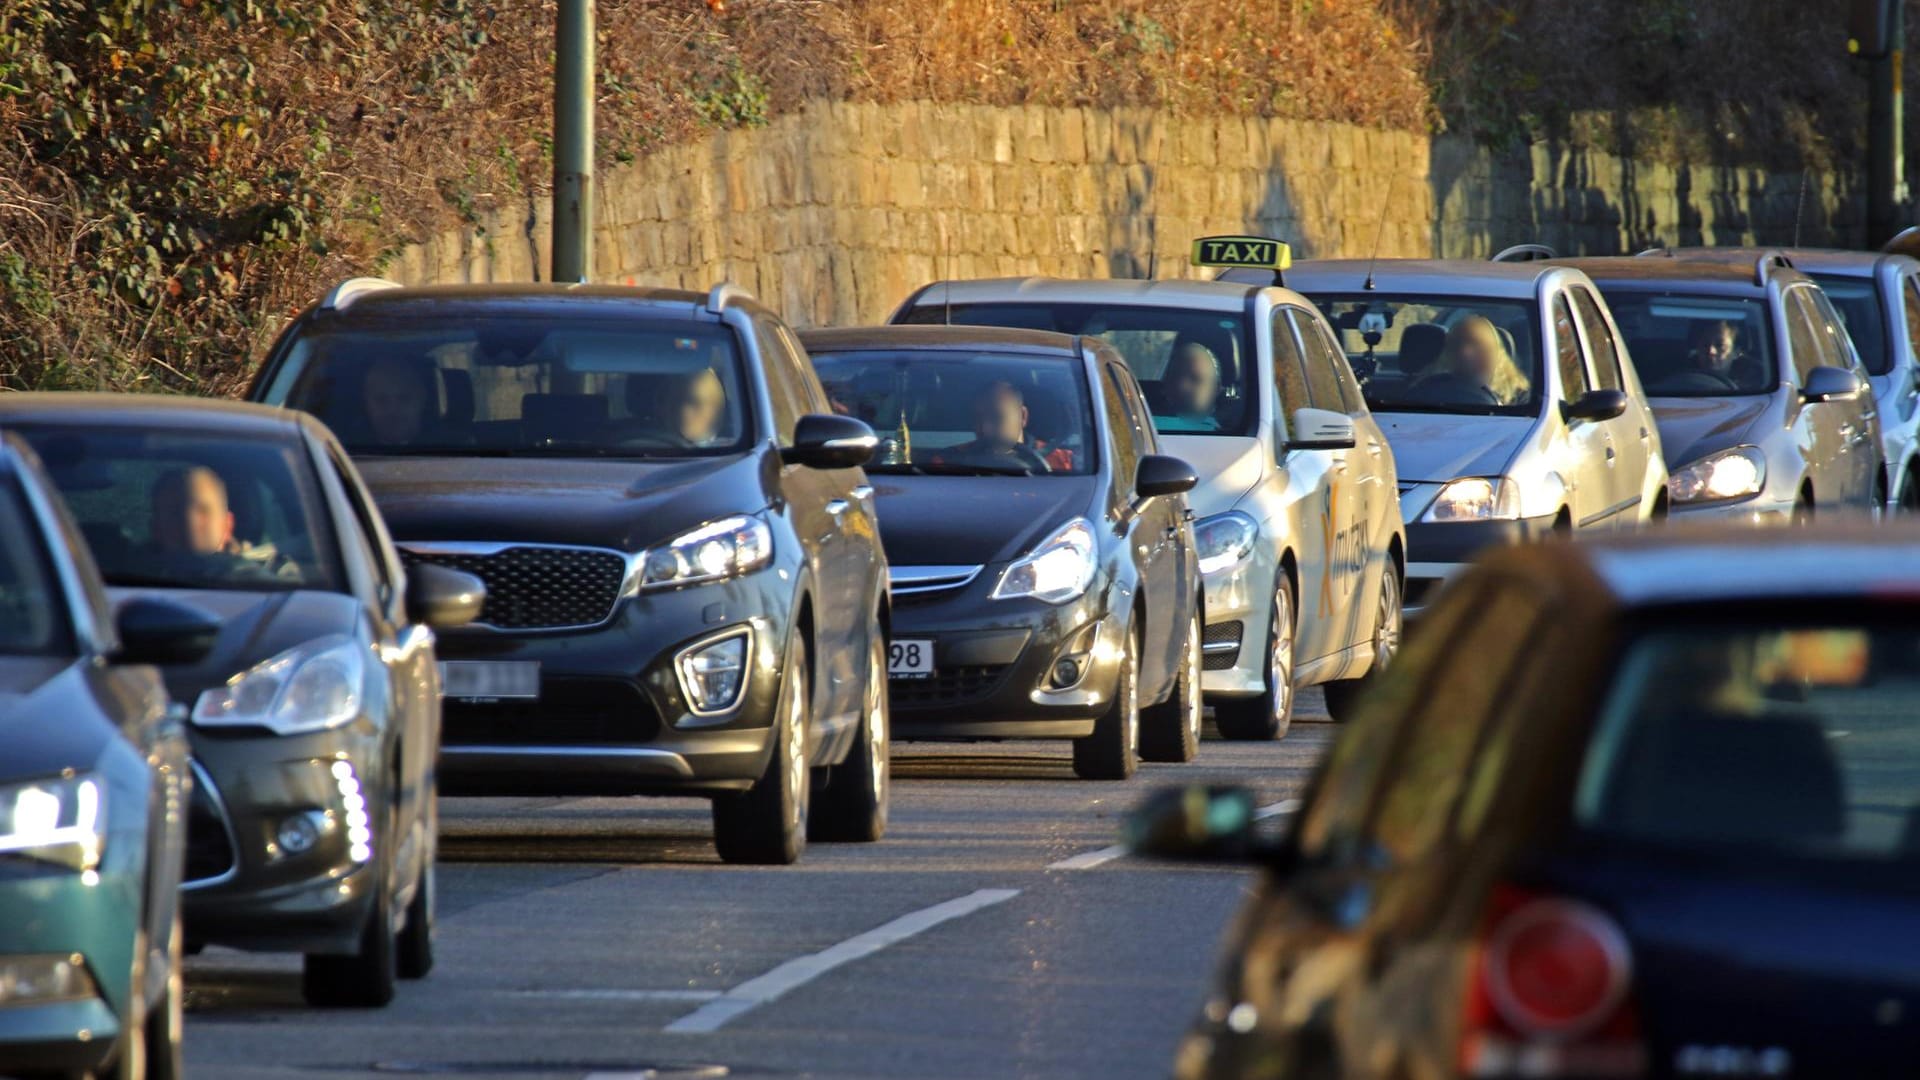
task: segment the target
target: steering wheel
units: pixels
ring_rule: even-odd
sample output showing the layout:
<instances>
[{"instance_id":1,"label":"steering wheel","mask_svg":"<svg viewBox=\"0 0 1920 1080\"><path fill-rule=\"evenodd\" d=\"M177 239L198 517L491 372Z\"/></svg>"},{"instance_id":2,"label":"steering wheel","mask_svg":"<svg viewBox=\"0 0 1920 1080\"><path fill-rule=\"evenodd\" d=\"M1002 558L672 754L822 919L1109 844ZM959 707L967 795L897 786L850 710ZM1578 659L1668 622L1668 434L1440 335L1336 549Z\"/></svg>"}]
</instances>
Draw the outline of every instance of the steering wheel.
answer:
<instances>
[{"instance_id":1,"label":"steering wheel","mask_svg":"<svg viewBox=\"0 0 1920 1080\"><path fill-rule=\"evenodd\" d=\"M1019 460L1035 473L1051 473L1052 469L1045 457L1032 447L1024 444L1018 444L1011 449L1010 455Z\"/></svg>"}]
</instances>

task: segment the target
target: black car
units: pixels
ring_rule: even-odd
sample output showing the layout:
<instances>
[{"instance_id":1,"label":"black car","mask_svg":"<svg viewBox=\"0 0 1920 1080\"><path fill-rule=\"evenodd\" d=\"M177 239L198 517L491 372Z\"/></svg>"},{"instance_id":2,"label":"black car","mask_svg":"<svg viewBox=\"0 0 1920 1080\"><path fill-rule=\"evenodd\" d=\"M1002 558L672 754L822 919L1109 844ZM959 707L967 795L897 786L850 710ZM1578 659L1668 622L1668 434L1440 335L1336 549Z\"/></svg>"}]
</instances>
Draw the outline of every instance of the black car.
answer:
<instances>
[{"instance_id":1,"label":"black car","mask_svg":"<svg viewBox=\"0 0 1920 1080\"><path fill-rule=\"evenodd\" d=\"M187 943L305 953L304 993L316 1005L381 1005L392 999L395 977L423 977L432 965L433 871L436 846L436 759L440 710L432 628L456 625L477 612L484 590L465 573L404 570L356 472L331 434L310 416L260 406L145 395L22 394L0 395L0 425L23 436L39 454L116 596L187 602L220 617L224 626L206 656L162 669L174 699L193 703L190 728L195 773L184 889Z\"/></svg>"},{"instance_id":2,"label":"black car","mask_svg":"<svg viewBox=\"0 0 1920 1080\"><path fill-rule=\"evenodd\" d=\"M1149 850L1254 860L1268 870L1231 934L1218 983L1178 1056L1177 1076L1718 1076L1911 1077L1920 974L1920 609L1920 535L1817 531L1784 540L1677 528L1664 536L1504 551L1450 584L1322 765L1290 836L1275 845L1250 836L1246 792L1178 792L1136 820L1136 843Z\"/></svg>"},{"instance_id":3,"label":"black car","mask_svg":"<svg viewBox=\"0 0 1920 1080\"><path fill-rule=\"evenodd\" d=\"M1133 774L1137 757L1182 762L1195 756L1201 723L1200 578L1184 495L1197 481L1186 463L1161 455L1140 388L1117 353L1095 338L978 327L881 327L809 332L803 339L834 408L888 432L870 465L895 601L889 687L899 737L1073 739L1075 771L1086 778L1118 779Z\"/></svg>"},{"instance_id":4,"label":"black car","mask_svg":"<svg viewBox=\"0 0 1920 1080\"><path fill-rule=\"evenodd\" d=\"M130 601L115 614L86 548L26 445L12 435L0 437L0 1069L73 1075L113 1069L113 1075L173 1080L181 1075L182 941L178 890L186 844L184 807L192 784L183 719L151 663L190 660L210 647L219 623L203 611L160 600Z\"/></svg>"},{"instance_id":5,"label":"black car","mask_svg":"<svg viewBox=\"0 0 1920 1080\"><path fill-rule=\"evenodd\" d=\"M832 414L792 332L771 312L731 285L703 293L604 286L399 287L361 280L343 284L287 328L251 390L255 400L304 408L326 419L356 457L410 564L455 566L484 578L490 595L475 626L442 639L448 700L442 771L449 790L478 794L595 793L711 796L717 848L726 861L780 864L796 860L809 833L816 839L877 840L885 830L889 799L885 678L886 576L862 465L875 445L867 426Z\"/></svg>"}]
</instances>

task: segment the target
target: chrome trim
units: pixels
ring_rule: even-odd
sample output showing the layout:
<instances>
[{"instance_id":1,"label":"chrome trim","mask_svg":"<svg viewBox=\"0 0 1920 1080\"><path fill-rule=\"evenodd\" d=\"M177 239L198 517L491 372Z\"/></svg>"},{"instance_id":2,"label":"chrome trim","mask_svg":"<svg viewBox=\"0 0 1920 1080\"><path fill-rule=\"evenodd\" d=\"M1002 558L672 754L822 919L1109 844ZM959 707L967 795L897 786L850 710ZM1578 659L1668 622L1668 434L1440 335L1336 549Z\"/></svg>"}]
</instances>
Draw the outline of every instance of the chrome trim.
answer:
<instances>
[{"instance_id":1,"label":"chrome trim","mask_svg":"<svg viewBox=\"0 0 1920 1080\"><path fill-rule=\"evenodd\" d=\"M824 449L862 449L870 451L876 449L879 444L878 436L873 435L864 436L829 439L819 444Z\"/></svg>"},{"instance_id":2,"label":"chrome trim","mask_svg":"<svg viewBox=\"0 0 1920 1080\"><path fill-rule=\"evenodd\" d=\"M227 838L232 856L232 863L226 871L212 877L182 881L181 891L190 891L214 887L231 882L238 876L241 862L241 850L232 823L231 815L218 788L198 760L189 758L189 766L195 787L205 791L220 821ZM191 844L190 835L186 843Z\"/></svg>"},{"instance_id":3,"label":"chrome trim","mask_svg":"<svg viewBox=\"0 0 1920 1080\"><path fill-rule=\"evenodd\" d=\"M1216 655L1235 652L1242 647L1242 643L1238 641L1203 643L1203 654Z\"/></svg>"},{"instance_id":4,"label":"chrome trim","mask_svg":"<svg viewBox=\"0 0 1920 1080\"><path fill-rule=\"evenodd\" d=\"M534 627L504 628L477 620L464 625L461 630L477 629L509 635L571 632L601 628L611 624L618 616L621 602L638 594L646 552L631 553L603 546L533 542L473 541L438 541L408 542L396 541L394 545L398 551L431 561L434 555L489 557L514 549L591 552L617 556L626 562L621 584L606 616L597 622Z\"/></svg>"},{"instance_id":5,"label":"chrome trim","mask_svg":"<svg viewBox=\"0 0 1920 1080\"><path fill-rule=\"evenodd\" d=\"M854 498L860 500L867 500L872 498L874 494L874 488L869 484L862 484L853 488L851 493Z\"/></svg>"},{"instance_id":6,"label":"chrome trim","mask_svg":"<svg viewBox=\"0 0 1920 1080\"><path fill-rule=\"evenodd\" d=\"M495 758L522 758L527 757L565 759L580 758L643 760L656 760L668 763L676 774L688 778L693 777L693 770L682 755L672 751L644 748L597 746L511 746L489 745L445 745L441 751L442 757Z\"/></svg>"},{"instance_id":7,"label":"chrome trim","mask_svg":"<svg viewBox=\"0 0 1920 1080\"><path fill-rule=\"evenodd\" d=\"M744 700L755 657L753 628L751 623L730 627L692 642L675 653L673 664L675 674L684 703L689 713L698 717L711 717L732 711ZM689 691L683 663L689 655L734 637L746 637L746 644L743 654L740 684L733 699L721 707L703 710L695 705L693 696Z\"/></svg>"},{"instance_id":8,"label":"chrome trim","mask_svg":"<svg viewBox=\"0 0 1920 1080\"><path fill-rule=\"evenodd\" d=\"M925 566L894 566L889 568L889 579L893 595L908 595L964 588L975 580L986 568L982 565L929 565Z\"/></svg>"},{"instance_id":9,"label":"chrome trim","mask_svg":"<svg viewBox=\"0 0 1920 1080\"><path fill-rule=\"evenodd\" d=\"M848 500L842 499L833 499L826 504L826 509L829 514L833 516L837 516L844 513L851 505Z\"/></svg>"},{"instance_id":10,"label":"chrome trim","mask_svg":"<svg viewBox=\"0 0 1920 1080\"><path fill-rule=\"evenodd\" d=\"M326 293L317 306L324 310L345 310L359 297L370 292L401 288L399 284L387 279L369 276L362 276L348 279L339 283Z\"/></svg>"}]
</instances>

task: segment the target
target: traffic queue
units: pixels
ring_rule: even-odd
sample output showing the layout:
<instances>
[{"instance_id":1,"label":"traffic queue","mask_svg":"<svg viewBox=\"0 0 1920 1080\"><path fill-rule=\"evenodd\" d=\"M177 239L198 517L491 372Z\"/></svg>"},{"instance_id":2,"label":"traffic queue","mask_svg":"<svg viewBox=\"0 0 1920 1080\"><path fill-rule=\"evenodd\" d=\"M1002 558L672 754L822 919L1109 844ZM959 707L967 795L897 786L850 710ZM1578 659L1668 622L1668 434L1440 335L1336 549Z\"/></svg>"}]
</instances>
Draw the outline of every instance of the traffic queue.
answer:
<instances>
[{"instance_id":1,"label":"traffic queue","mask_svg":"<svg viewBox=\"0 0 1920 1080\"><path fill-rule=\"evenodd\" d=\"M1141 761L1194 760L1208 714L1222 739L1285 737L1300 690L1318 685L1343 732L1291 847L1257 842L1230 792L1156 801L1135 825L1143 851L1333 871L1321 850L1352 853L1375 758L1451 670L1437 649L1490 657L1565 590L1600 628L1662 601L1652 554L1531 554L1535 540L1620 534L1684 515L1760 525L1913 507L1920 263L1899 257L1792 256L1771 252L1596 260L1300 262L1267 237L1207 237L1192 253L1212 281L938 281L905 298L887 326L797 331L745 292L557 284L407 287L369 277L345 281L290 323L270 349L243 403L46 393L0 396L0 568L8 757L0 785L0 1065L70 1074L179 1075L180 956L206 944L302 954L309 1003L376 1007L432 967L439 794L695 796L711 800L714 847L728 863L792 864L810 842L876 842L888 831L895 740L1066 740L1078 777L1125 781ZM1528 999L1497 966L1479 974L1502 1021L1467 1002L1475 1039L1456 1053L1415 1031L1407 1052L1443 1072L1524 1073L1540 1038L1611 1064L1645 1042L1625 1021L1627 972L1608 967L1590 1000ZM1240 1075L1281 1048L1310 1062L1391 1022L1391 996L1334 1011L1360 1031L1282 1025L1298 1004L1224 985L1182 1053L1182 1074ZM1623 837L1657 828L1670 793L1634 776L1687 778L1672 748L1633 749L1652 700L1640 666L1591 761L1578 812ZM1430 757L1443 774L1405 776L1404 856L1429 849L1466 774L1474 724L1514 726L1505 699L1407 725L1407 738L1453 739ZM1601 884L1533 881L1477 901L1505 922L1583 937L1608 956L1622 932ZM1897 634L1792 626L1707 627L1696 644L1764 698L1750 665L1826 633L1873 669L1904 647ZM1472 785L1478 815L1532 759L1514 752ZM1710 831L1752 792L1727 789L1687 827ZM1534 583L1467 566L1502 547ZM1442 625L1397 660L1408 615ZM1691 735L1705 747L1762 736L1711 725ZM55 710L85 723L32 725Z\"/></svg>"}]
</instances>

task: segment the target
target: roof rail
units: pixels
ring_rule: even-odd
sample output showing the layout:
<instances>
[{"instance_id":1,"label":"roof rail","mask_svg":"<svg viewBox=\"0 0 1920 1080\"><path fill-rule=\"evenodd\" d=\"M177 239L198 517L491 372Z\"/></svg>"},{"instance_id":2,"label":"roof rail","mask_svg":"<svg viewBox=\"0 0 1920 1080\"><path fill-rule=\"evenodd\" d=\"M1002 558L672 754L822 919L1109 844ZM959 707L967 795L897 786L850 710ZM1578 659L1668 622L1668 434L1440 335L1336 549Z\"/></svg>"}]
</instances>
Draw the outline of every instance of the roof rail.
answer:
<instances>
[{"instance_id":1,"label":"roof rail","mask_svg":"<svg viewBox=\"0 0 1920 1080\"><path fill-rule=\"evenodd\" d=\"M359 296L371 292L402 287L398 283L382 278L365 276L348 279L339 283L322 298L319 305L321 309L345 311Z\"/></svg>"},{"instance_id":2,"label":"roof rail","mask_svg":"<svg viewBox=\"0 0 1920 1080\"><path fill-rule=\"evenodd\" d=\"M1672 249L1664 245L1660 245L1645 249L1636 253L1635 257L1661 257L1672 258L1676 257Z\"/></svg>"},{"instance_id":3,"label":"roof rail","mask_svg":"<svg viewBox=\"0 0 1920 1080\"><path fill-rule=\"evenodd\" d=\"M1790 258L1779 250L1767 250L1756 258L1754 279L1756 286L1766 286L1769 271L1777 267L1792 270L1793 264Z\"/></svg>"},{"instance_id":4,"label":"roof rail","mask_svg":"<svg viewBox=\"0 0 1920 1080\"><path fill-rule=\"evenodd\" d=\"M721 314L730 302L742 300L753 300L752 294L740 286L730 282L721 282L713 287L709 293L705 306L708 311L715 314Z\"/></svg>"},{"instance_id":5,"label":"roof rail","mask_svg":"<svg viewBox=\"0 0 1920 1080\"><path fill-rule=\"evenodd\" d=\"M1529 262L1557 258L1557 253L1548 245L1528 243L1510 246L1494 254L1489 261L1500 262Z\"/></svg>"}]
</instances>

